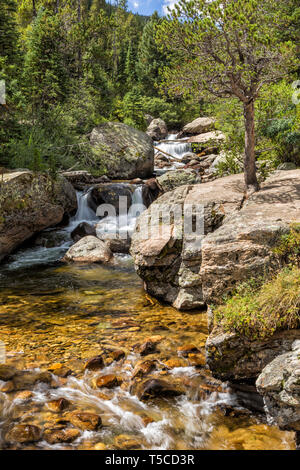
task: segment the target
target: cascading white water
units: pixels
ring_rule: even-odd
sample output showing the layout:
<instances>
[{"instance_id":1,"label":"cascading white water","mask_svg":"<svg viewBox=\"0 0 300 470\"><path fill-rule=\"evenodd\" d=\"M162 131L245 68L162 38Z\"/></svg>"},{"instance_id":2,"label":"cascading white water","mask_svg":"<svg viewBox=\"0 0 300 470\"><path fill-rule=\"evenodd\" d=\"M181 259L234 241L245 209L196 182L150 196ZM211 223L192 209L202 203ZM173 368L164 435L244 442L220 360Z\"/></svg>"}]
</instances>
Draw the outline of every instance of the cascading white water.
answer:
<instances>
[{"instance_id":1,"label":"cascading white water","mask_svg":"<svg viewBox=\"0 0 300 470\"><path fill-rule=\"evenodd\" d=\"M76 214L71 218L68 226L62 229L56 230L55 233L57 240L52 246L36 246L19 251L12 256L8 268L10 270L39 265L54 263L60 260L73 243L70 234L81 222L87 222L93 225L97 225L97 236L102 239L105 238L107 233L112 234L106 238L121 238L126 240L129 235L130 238L135 228L137 216L146 209L143 204L142 185L136 188L132 197L132 204L128 212L114 217L107 217L100 221L95 212L89 207L88 202L89 192L76 191L78 206ZM55 232L46 229L43 233L46 238L50 237Z\"/></svg>"},{"instance_id":2,"label":"cascading white water","mask_svg":"<svg viewBox=\"0 0 300 470\"><path fill-rule=\"evenodd\" d=\"M117 215L111 215L106 217L98 223L96 228L97 236L102 239L105 238L117 238L126 239L131 236L135 228L137 218L146 208L143 203L143 186L138 186L135 190L132 197L132 203L128 212Z\"/></svg>"},{"instance_id":3,"label":"cascading white water","mask_svg":"<svg viewBox=\"0 0 300 470\"><path fill-rule=\"evenodd\" d=\"M187 139L176 139L176 134L169 134L166 139L158 143L155 143L155 155L157 155L161 152L164 156L168 157L171 156L176 159L174 162L170 157L170 163L172 163L172 167L167 166L162 169L156 169L157 173L163 172L167 170L174 170L182 167L185 164L177 161L176 160L181 160L185 154L192 151L192 147L190 143L187 142Z\"/></svg>"},{"instance_id":4,"label":"cascading white water","mask_svg":"<svg viewBox=\"0 0 300 470\"><path fill-rule=\"evenodd\" d=\"M74 225L77 225L82 222L96 222L98 219L95 212L90 207L88 203L89 193L90 192L84 192L78 191L76 192L78 208L76 213L74 217L70 220L70 226L72 229Z\"/></svg>"}]
</instances>

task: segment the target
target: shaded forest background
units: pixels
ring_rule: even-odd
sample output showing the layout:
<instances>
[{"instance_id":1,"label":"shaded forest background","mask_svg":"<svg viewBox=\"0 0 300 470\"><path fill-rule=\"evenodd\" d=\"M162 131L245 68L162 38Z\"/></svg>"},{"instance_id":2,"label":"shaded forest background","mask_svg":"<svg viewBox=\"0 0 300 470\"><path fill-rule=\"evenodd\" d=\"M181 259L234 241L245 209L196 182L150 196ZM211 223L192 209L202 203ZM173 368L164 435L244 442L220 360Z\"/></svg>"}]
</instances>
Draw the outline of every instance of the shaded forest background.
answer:
<instances>
[{"instance_id":1,"label":"shaded forest background","mask_svg":"<svg viewBox=\"0 0 300 470\"><path fill-rule=\"evenodd\" d=\"M87 140L92 128L106 121L119 121L143 130L147 127L145 114L164 119L170 130L178 130L189 121L201 115L216 116L218 126L227 136L227 147L234 153L242 152L244 142L244 129L241 105L235 100L210 100L201 97L196 99L184 93L173 94L163 79L163 70L176 62L175 52L167 54L162 44L157 41L156 30L162 20L156 12L149 18L129 12L125 0L108 3L101 0L0 0L0 80L6 80L6 105L0 106L0 166L55 172L59 169L77 168L93 170L93 157ZM274 167L280 162L292 161L300 166L300 108L292 100L293 91L291 84L300 75L293 69L278 83L265 86L256 105L257 151L260 159L271 161ZM278 8L283 8L288 21L281 33L282 41L290 40L299 45L300 11L297 0L278 1ZM236 170L233 158L231 172Z\"/></svg>"}]
</instances>

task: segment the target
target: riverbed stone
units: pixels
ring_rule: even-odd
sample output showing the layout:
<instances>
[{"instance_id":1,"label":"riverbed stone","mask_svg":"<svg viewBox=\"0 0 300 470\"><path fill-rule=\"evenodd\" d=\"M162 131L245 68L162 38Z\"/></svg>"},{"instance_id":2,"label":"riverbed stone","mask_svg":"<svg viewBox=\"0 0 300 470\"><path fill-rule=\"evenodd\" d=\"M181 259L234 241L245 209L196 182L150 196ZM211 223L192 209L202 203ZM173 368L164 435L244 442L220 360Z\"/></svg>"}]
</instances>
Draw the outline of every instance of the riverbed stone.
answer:
<instances>
[{"instance_id":1,"label":"riverbed stone","mask_svg":"<svg viewBox=\"0 0 300 470\"><path fill-rule=\"evenodd\" d=\"M78 242L69 249L62 260L64 262L92 263L108 263L113 256L112 252L109 249L104 242L93 236L86 236L78 241Z\"/></svg>"},{"instance_id":2,"label":"riverbed stone","mask_svg":"<svg viewBox=\"0 0 300 470\"><path fill-rule=\"evenodd\" d=\"M157 364L155 360L145 360L141 361L138 361L134 368L132 377L134 378L138 377L142 377L148 374L153 370L155 369Z\"/></svg>"},{"instance_id":3,"label":"riverbed stone","mask_svg":"<svg viewBox=\"0 0 300 470\"><path fill-rule=\"evenodd\" d=\"M12 380L14 386L14 390L17 391L25 390L36 385L37 383L41 383L50 384L52 380L52 376L50 372L46 371L40 372L32 371L28 371L18 371Z\"/></svg>"},{"instance_id":4,"label":"riverbed stone","mask_svg":"<svg viewBox=\"0 0 300 470\"><path fill-rule=\"evenodd\" d=\"M105 365L103 357L100 355L98 355L88 360L85 365L84 368L88 370L95 371L102 369L106 366Z\"/></svg>"},{"instance_id":5,"label":"riverbed stone","mask_svg":"<svg viewBox=\"0 0 300 470\"><path fill-rule=\"evenodd\" d=\"M164 380L152 378L145 381L138 385L137 390L137 396L142 400L147 400L152 398L169 397L173 397L178 396L184 393L184 391L178 387Z\"/></svg>"},{"instance_id":6,"label":"riverbed stone","mask_svg":"<svg viewBox=\"0 0 300 470\"><path fill-rule=\"evenodd\" d=\"M116 375L112 374L108 374L108 375L101 376L96 379L96 384L97 388L107 388L111 389L117 387L120 383L120 381Z\"/></svg>"},{"instance_id":7,"label":"riverbed stone","mask_svg":"<svg viewBox=\"0 0 300 470\"><path fill-rule=\"evenodd\" d=\"M63 411L69 408L71 404L71 402L65 398L60 398L56 400L52 400L48 402L47 403L47 407L51 410L57 412Z\"/></svg>"},{"instance_id":8,"label":"riverbed stone","mask_svg":"<svg viewBox=\"0 0 300 470\"><path fill-rule=\"evenodd\" d=\"M5 381L7 381L11 379L16 375L17 371L18 370L14 367L6 364L0 364L0 380Z\"/></svg>"},{"instance_id":9,"label":"riverbed stone","mask_svg":"<svg viewBox=\"0 0 300 470\"><path fill-rule=\"evenodd\" d=\"M115 445L118 449L123 450L133 450L141 448L141 443L135 439L134 438L133 436L127 435L122 434L115 437Z\"/></svg>"},{"instance_id":10,"label":"riverbed stone","mask_svg":"<svg viewBox=\"0 0 300 470\"><path fill-rule=\"evenodd\" d=\"M92 413L84 412L73 412L72 414L68 415L68 419L74 427L79 429L82 430L94 431L98 429L102 426L102 421L100 416L96 414Z\"/></svg>"},{"instance_id":11,"label":"riverbed stone","mask_svg":"<svg viewBox=\"0 0 300 470\"><path fill-rule=\"evenodd\" d=\"M50 429L46 430L43 434L43 438L51 445L59 443L70 443L77 439L80 435L81 434L79 430L77 429L70 428L68 429Z\"/></svg>"},{"instance_id":12,"label":"riverbed stone","mask_svg":"<svg viewBox=\"0 0 300 470\"><path fill-rule=\"evenodd\" d=\"M39 441L41 438L41 431L40 427L34 425L26 424L17 424L5 435L5 440L11 443L27 443Z\"/></svg>"}]
</instances>

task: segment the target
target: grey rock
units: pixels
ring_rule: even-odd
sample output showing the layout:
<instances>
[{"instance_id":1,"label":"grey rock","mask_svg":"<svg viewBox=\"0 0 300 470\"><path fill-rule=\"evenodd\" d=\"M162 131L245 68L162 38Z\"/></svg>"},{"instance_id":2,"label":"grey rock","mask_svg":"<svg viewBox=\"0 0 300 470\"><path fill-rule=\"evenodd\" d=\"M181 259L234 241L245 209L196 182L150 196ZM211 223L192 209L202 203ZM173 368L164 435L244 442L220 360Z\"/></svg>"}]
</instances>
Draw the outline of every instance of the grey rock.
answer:
<instances>
[{"instance_id":1,"label":"grey rock","mask_svg":"<svg viewBox=\"0 0 300 470\"><path fill-rule=\"evenodd\" d=\"M108 122L93 129L90 138L91 145L94 155L94 167L105 172L106 176L115 179L131 179L139 177L144 178L151 177L154 170L154 156L153 141L147 134L122 123L112 122Z\"/></svg>"},{"instance_id":2,"label":"grey rock","mask_svg":"<svg viewBox=\"0 0 300 470\"><path fill-rule=\"evenodd\" d=\"M265 407L266 412L270 419L282 429L296 431L300 431L300 346L299 340L292 345L292 350L278 356L263 369L256 382L257 389L264 399Z\"/></svg>"},{"instance_id":3,"label":"grey rock","mask_svg":"<svg viewBox=\"0 0 300 470\"><path fill-rule=\"evenodd\" d=\"M158 177L157 180L159 186L163 192L167 192L172 190L179 186L183 186L189 184L196 184L201 183L201 176L197 175L197 173L192 171L180 169L181 170L168 171L163 175Z\"/></svg>"},{"instance_id":4,"label":"grey rock","mask_svg":"<svg viewBox=\"0 0 300 470\"><path fill-rule=\"evenodd\" d=\"M158 141L162 140L166 138L168 134L168 129L166 124L162 119L158 118L159 119L153 119L149 125L146 132L154 141Z\"/></svg>"},{"instance_id":5,"label":"grey rock","mask_svg":"<svg viewBox=\"0 0 300 470\"><path fill-rule=\"evenodd\" d=\"M200 117L184 126L183 131L184 134L187 134L192 135L205 133L210 131L214 129L215 124L215 120L214 118L206 117Z\"/></svg>"},{"instance_id":6,"label":"grey rock","mask_svg":"<svg viewBox=\"0 0 300 470\"><path fill-rule=\"evenodd\" d=\"M90 263L108 263L112 257L112 253L105 243L94 236L86 236L73 245L67 252L62 260L62 261L67 262Z\"/></svg>"}]
</instances>

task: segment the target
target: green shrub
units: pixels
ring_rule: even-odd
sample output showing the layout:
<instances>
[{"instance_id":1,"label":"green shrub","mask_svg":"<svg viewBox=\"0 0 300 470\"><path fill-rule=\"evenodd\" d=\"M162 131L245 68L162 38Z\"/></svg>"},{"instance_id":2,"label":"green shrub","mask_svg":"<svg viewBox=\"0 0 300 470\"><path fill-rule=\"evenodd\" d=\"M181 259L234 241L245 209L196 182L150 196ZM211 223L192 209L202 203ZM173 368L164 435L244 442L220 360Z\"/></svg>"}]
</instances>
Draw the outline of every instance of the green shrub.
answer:
<instances>
[{"instance_id":1,"label":"green shrub","mask_svg":"<svg viewBox=\"0 0 300 470\"><path fill-rule=\"evenodd\" d=\"M223 305L217 308L214 313L217 323L222 325L222 328L226 331L233 331L252 340L261 339L272 336L277 331L282 330L299 328L300 324L300 268L295 266L285 268L270 280L257 287L259 281L242 284L234 295Z\"/></svg>"}]
</instances>

